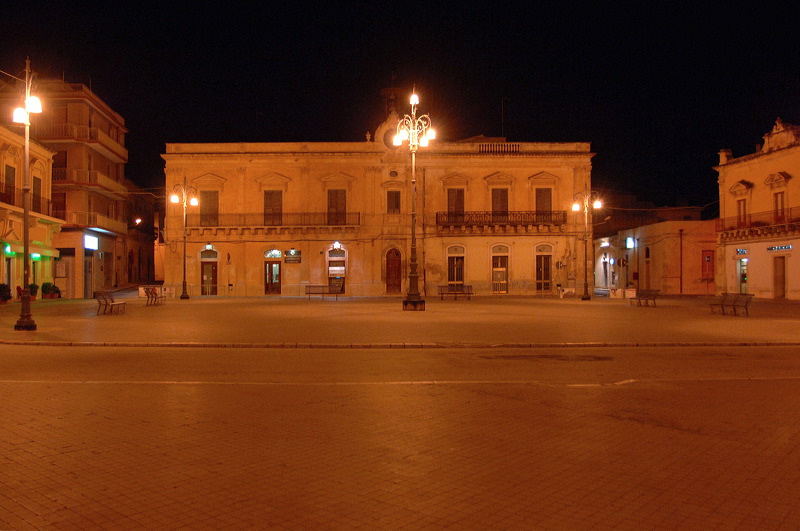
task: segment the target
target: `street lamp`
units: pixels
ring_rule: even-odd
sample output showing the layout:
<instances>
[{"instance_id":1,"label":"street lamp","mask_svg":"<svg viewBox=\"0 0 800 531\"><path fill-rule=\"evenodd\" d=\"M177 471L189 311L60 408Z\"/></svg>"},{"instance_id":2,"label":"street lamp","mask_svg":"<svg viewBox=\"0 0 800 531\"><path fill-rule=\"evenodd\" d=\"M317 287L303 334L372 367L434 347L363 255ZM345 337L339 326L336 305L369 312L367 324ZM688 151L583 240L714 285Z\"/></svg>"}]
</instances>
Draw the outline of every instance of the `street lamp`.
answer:
<instances>
[{"instance_id":1,"label":"street lamp","mask_svg":"<svg viewBox=\"0 0 800 531\"><path fill-rule=\"evenodd\" d=\"M412 165L411 241L409 277L409 287L406 299L403 302L403 311L425 311L425 302L422 298L419 291L416 242L416 152L420 146L424 147L428 146L429 140L435 139L435 131L431 127L431 121L428 115L416 117L416 108L420 101L416 94L412 94L410 99L411 109L411 115L406 115L398 121L397 130L393 143L396 147L407 141L411 153Z\"/></svg>"},{"instance_id":2,"label":"street lamp","mask_svg":"<svg viewBox=\"0 0 800 531\"><path fill-rule=\"evenodd\" d=\"M182 292L179 299L190 299L187 291L186 272L187 215L187 203L192 206L197 206L199 203L197 196L197 189L193 186L188 185L185 175L182 184L176 184L170 197L170 203L182 203L183 211L183 267Z\"/></svg>"},{"instance_id":3,"label":"street lamp","mask_svg":"<svg viewBox=\"0 0 800 531\"><path fill-rule=\"evenodd\" d=\"M32 79L30 68L30 60L26 58L25 75L25 92L23 106L16 108L13 112L13 122L24 125L24 147L23 216L23 284L21 294L21 310L19 318L14 326L15 330L25 330L32 331L38 328L32 317L31 306L30 279L31 262L30 251L30 217L31 199L30 195L31 187L30 162L30 114L42 112L42 106L39 98L30 94ZM22 81L21 79L6 73L10 77Z\"/></svg>"},{"instance_id":4,"label":"street lamp","mask_svg":"<svg viewBox=\"0 0 800 531\"><path fill-rule=\"evenodd\" d=\"M589 215L590 202L593 209L597 209L602 208L602 204L597 193L593 191L587 191L585 188L584 191L575 193L573 199L575 201L572 206L572 211L578 212L583 208L584 216L584 291L581 300L591 300L588 288L588 263Z\"/></svg>"}]
</instances>

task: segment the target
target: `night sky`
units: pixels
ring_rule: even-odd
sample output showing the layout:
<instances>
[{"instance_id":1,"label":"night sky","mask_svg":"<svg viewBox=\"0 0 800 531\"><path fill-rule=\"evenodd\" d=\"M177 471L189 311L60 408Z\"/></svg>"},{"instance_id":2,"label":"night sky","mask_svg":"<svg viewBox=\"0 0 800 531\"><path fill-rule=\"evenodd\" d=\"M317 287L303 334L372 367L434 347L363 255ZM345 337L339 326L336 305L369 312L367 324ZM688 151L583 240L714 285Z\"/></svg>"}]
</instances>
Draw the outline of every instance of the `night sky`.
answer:
<instances>
[{"instance_id":1,"label":"night sky","mask_svg":"<svg viewBox=\"0 0 800 531\"><path fill-rule=\"evenodd\" d=\"M41 3L4 2L0 10L0 70L21 72L28 55L37 74L86 84L127 120L128 178L145 187L163 183L162 153L167 142L290 141L360 141L384 119L379 89L389 86L417 87L421 100L420 111L430 113L441 139L455 140L475 135L506 136L509 141L587 141L592 143L594 188L632 193L661 205L713 203L717 197L715 166L719 149L732 148L736 157L751 153L779 116L788 123L800 123L800 61L796 7L773 8L763 3L739 10L729 3L705 7L600 5L530 3L433 3L411 2L333 3L325 8L313 3L265 2L255 4L131 3L132 7L76 2Z\"/></svg>"}]
</instances>

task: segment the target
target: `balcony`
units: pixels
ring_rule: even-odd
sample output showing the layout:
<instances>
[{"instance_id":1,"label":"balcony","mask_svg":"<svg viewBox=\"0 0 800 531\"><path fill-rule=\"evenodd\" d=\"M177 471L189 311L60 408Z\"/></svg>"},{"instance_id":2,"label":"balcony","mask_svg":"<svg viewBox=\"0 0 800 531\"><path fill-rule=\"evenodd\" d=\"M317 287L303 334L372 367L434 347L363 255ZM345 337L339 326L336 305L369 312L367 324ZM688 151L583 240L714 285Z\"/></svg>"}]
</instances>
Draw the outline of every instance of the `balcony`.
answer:
<instances>
[{"instance_id":1,"label":"balcony","mask_svg":"<svg viewBox=\"0 0 800 531\"><path fill-rule=\"evenodd\" d=\"M189 233L200 235L254 235L308 233L353 233L361 223L361 216L359 212L341 212L289 213L275 214L263 213L188 214L186 225Z\"/></svg>"},{"instance_id":2,"label":"balcony","mask_svg":"<svg viewBox=\"0 0 800 531\"><path fill-rule=\"evenodd\" d=\"M23 192L21 188L10 188L4 187L0 189L0 202L22 209L24 208L23 201ZM51 202L49 198L30 192L31 203L30 208L31 212L37 213L49 216L51 211Z\"/></svg>"},{"instance_id":3,"label":"balcony","mask_svg":"<svg viewBox=\"0 0 800 531\"><path fill-rule=\"evenodd\" d=\"M88 228L123 235L128 233L128 225L124 222L116 220L95 212L84 212L56 211L53 216L66 221L65 226Z\"/></svg>"},{"instance_id":4,"label":"balcony","mask_svg":"<svg viewBox=\"0 0 800 531\"><path fill-rule=\"evenodd\" d=\"M481 211L468 211L466 212L436 212L436 219L437 230L440 234L451 233L501 233L510 232L521 233L554 232L561 231L567 220L567 211L515 211L503 212Z\"/></svg>"},{"instance_id":5,"label":"balcony","mask_svg":"<svg viewBox=\"0 0 800 531\"><path fill-rule=\"evenodd\" d=\"M749 214L743 216L720 218L716 220L716 229L720 242L727 241L738 241L763 238L770 238L779 236L796 235L800 230L800 206L780 211L771 211Z\"/></svg>"},{"instance_id":6,"label":"balcony","mask_svg":"<svg viewBox=\"0 0 800 531\"><path fill-rule=\"evenodd\" d=\"M128 150L121 144L99 128L67 123L63 124L45 125L37 124L32 125L31 136L40 141L51 144L55 144L63 142L79 142L89 144L97 151L113 162L118 163L126 163L128 159Z\"/></svg>"},{"instance_id":7,"label":"balcony","mask_svg":"<svg viewBox=\"0 0 800 531\"><path fill-rule=\"evenodd\" d=\"M115 181L98 170L59 168L53 168L53 181L54 185L76 185L90 187L94 190L113 199L125 199L127 196L128 189L121 183Z\"/></svg>"}]
</instances>

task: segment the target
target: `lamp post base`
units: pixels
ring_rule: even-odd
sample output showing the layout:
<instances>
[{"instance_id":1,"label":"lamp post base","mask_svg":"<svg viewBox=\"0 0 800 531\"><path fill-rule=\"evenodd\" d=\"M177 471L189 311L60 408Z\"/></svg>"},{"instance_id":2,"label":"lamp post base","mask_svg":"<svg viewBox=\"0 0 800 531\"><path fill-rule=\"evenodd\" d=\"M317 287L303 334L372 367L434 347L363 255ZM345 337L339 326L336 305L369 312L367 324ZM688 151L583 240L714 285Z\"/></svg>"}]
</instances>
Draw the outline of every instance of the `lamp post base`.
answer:
<instances>
[{"instance_id":1,"label":"lamp post base","mask_svg":"<svg viewBox=\"0 0 800 531\"><path fill-rule=\"evenodd\" d=\"M403 311L425 311L425 299L405 299L403 302Z\"/></svg>"},{"instance_id":2,"label":"lamp post base","mask_svg":"<svg viewBox=\"0 0 800 531\"><path fill-rule=\"evenodd\" d=\"M32 320L18 320L14 327L15 330L28 331L33 331L37 330L37 326L35 322L31 319Z\"/></svg>"}]
</instances>

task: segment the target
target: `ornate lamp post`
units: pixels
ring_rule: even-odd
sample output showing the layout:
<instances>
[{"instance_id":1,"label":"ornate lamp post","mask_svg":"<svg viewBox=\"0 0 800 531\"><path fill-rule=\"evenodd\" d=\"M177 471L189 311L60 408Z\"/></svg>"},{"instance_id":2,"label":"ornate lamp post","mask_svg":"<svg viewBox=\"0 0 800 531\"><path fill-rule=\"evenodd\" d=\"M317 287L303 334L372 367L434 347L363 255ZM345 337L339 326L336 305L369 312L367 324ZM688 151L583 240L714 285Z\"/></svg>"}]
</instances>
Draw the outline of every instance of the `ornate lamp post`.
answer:
<instances>
[{"instance_id":1,"label":"ornate lamp post","mask_svg":"<svg viewBox=\"0 0 800 531\"><path fill-rule=\"evenodd\" d=\"M25 92L23 106L16 108L13 112L13 122L24 125L24 151L23 212L23 288L21 294L21 310L19 318L14 326L15 330L36 330L37 326L32 317L31 306L30 281L31 262L30 251L30 219L31 199L30 195L31 187L30 162L30 114L42 112L42 106L39 98L30 94L32 81L32 77L30 69L30 60L26 58L25 75ZM6 73L10 77L22 81L21 79Z\"/></svg>"},{"instance_id":2,"label":"ornate lamp post","mask_svg":"<svg viewBox=\"0 0 800 531\"><path fill-rule=\"evenodd\" d=\"M183 257L182 264L183 268L182 285L182 292L179 299L190 299L187 291L186 272L187 218L187 204L196 207L199 203L197 196L197 189L193 186L188 185L184 175L183 184L174 184L173 191L170 197L170 203L182 203L183 211Z\"/></svg>"},{"instance_id":3,"label":"ornate lamp post","mask_svg":"<svg viewBox=\"0 0 800 531\"><path fill-rule=\"evenodd\" d=\"M584 213L584 291L581 300L591 300L588 288L588 263L589 259L588 254L589 226L589 214L590 202L593 209L597 209L602 208L602 204L597 193L593 191L587 191L585 188L584 191L575 193L573 199L575 201L572 206L573 211L578 212L582 209Z\"/></svg>"},{"instance_id":4,"label":"ornate lamp post","mask_svg":"<svg viewBox=\"0 0 800 531\"><path fill-rule=\"evenodd\" d=\"M431 122L428 115L416 117L416 108L420 101L416 94L412 94L410 99L411 109L411 115L406 115L398 121L397 132L392 143L397 147L408 141L412 162L411 239L409 278L409 287L406 299L403 302L403 311L425 311L425 303L420 294L419 290L416 239L416 152L420 146L424 147L428 145L429 141L435 139L435 131L431 127Z\"/></svg>"}]
</instances>

